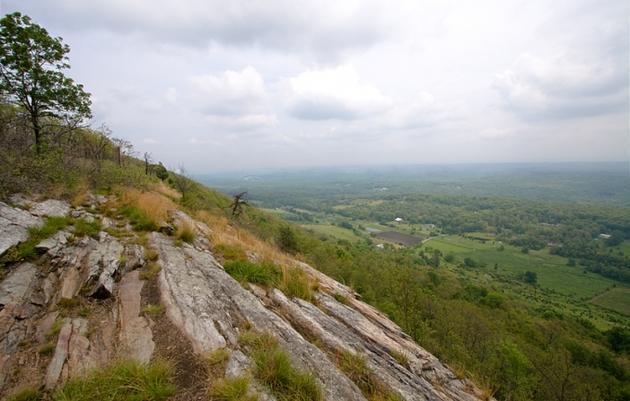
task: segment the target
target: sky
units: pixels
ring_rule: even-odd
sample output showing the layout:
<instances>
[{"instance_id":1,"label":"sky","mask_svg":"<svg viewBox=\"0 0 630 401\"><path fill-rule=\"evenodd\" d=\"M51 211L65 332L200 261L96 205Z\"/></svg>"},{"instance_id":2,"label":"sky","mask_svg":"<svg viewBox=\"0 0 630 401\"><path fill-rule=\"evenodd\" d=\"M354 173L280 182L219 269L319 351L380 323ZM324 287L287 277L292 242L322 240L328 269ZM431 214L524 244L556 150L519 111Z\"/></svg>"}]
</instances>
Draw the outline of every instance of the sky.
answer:
<instances>
[{"instance_id":1,"label":"sky","mask_svg":"<svg viewBox=\"0 0 630 401\"><path fill-rule=\"evenodd\" d=\"M629 72L629 2L625 0L478 0L474 1L424 0L268 0L264 1L238 0L0 0L0 13L20 11L71 46L69 74L92 94L94 128L106 123L115 136L132 141L138 154L150 152L154 160L195 174L227 170L323 166L497 162L620 161L630 159Z\"/></svg>"}]
</instances>

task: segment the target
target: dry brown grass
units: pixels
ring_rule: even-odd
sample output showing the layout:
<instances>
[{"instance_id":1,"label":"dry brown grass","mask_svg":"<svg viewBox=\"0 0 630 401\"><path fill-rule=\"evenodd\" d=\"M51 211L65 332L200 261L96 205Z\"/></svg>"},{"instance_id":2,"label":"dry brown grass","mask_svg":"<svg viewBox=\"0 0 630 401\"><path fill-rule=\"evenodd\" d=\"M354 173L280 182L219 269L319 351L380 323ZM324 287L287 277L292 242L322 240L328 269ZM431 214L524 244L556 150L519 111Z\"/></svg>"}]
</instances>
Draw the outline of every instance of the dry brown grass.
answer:
<instances>
[{"instance_id":1,"label":"dry brown grass","mask_svg":"<svg viewBox=\"0 0 630 401\"><path fill-rule=\"evenodd\" d=\"M280 266L291 266L295 264L293 258L280 250L275 246L260 239L246 230L231 225L228 219L224 216L213 214L206 211L201 211L196 214L197 219L207 224L212 231L212 235L209 239L214 245L223 244L234 246L239 246L248 251L254 252L262 260L268 260Z\"/></svg>"},{"instance_id":2,"label":"dry brown grass","mask_svg":"<svg viewBox=\"0 0 630 401\"><path fill-rule=\"evenodd\" d=\"M123 205L131 205L136 207L156 224L166 221L168 217L168 210L177 209L178 207L173 200L157 192L148 192L142 191L132 188L124 188L121 193L120 200Z\"/></svg>"},{"instance_id":3,"label":"dry brown grass","mask_svg":"<svg viewBox=\"0 0 630 401\"><path fill-rule=\"evenodd\" d=\"M86 181L84 183L80 185L76 192L72 197L70 200L71 205L74 207L78 207L87 203L89 192L89 187Z\"/></svg>"},{"instance_id":4,"label":"dry brown grass","mask_svg":"<svg viewBox=\"0 0 630 401\"><path fill-rule=\"evenodd\" d=\"M180 198L181 200L181 195L178 191L171 187L165 184L164 182L160 181L160 182L156 184L153 186L153 190L177 202Z\"/></svg>"}]
</instances>

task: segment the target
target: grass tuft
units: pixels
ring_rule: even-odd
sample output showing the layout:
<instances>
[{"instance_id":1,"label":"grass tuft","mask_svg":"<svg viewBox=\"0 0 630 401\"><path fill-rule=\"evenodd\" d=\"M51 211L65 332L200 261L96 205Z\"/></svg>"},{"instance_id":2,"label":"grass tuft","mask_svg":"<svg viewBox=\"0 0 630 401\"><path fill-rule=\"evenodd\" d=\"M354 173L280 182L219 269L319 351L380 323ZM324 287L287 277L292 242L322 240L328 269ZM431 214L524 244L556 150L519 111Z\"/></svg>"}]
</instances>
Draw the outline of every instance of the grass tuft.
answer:
<instances>
[{"instance_id":1,"label":"grass tuft","mask_svg":"<svg viewBox=\"0 0 630 401\"><path fill-rule=\"evenodd\" d=\"M244 376L239 376L239 377L219 379L213 382L209 390L209 394L212 400L221 401L258 401L258 393L250 393L249 389L250 383L250 379Z\"/></svg>"},{"instance_id":2,"label":"grass tuft","mask_svg":"<svg viewBox=\"0 0 630 401\"><path fill-rule=\"evenodd\" d=\"M176 235L178 239L182 240L184 242L191 244L194 242L196 236L195 233L194 229L191 224L188 223L184 223L178 227Z\"/></svg>"},{"instance_id":3,"label":"grass tuft","mask_svg":"<svg viewBox=\"0 0 630 401\"><path fill-rule=\"evenodd\" d=\"M74 222L74 234L78 237L88 236L91 237L96 237L101 230L101 225L100 221L96 220L89 222L84 219L79 219Z\"/></svg>"},{"instance_id":4,"label":"grass tuft","mask_svg":"<svg viewBox=\"0 0 630 401\"><path fill-rule=\"evenodd\" d=\"M247 256L244 250L240 245L234 244L221 243L214 246L213 251L218 255L225 261L248 261Z\"/></svg>"},{"instance_id":5,"label":"grass tuft","mask_svg":"<svg viewBox=\"0 0 630 401\"><path fill-rule=\"evenodd\" d=\"M356 384L368 400L373 401L402 401L403 399L395 393L379 380L367 364L367 360L364 356L348 351L343 351L338 354L337 360L337 364L342 371Z\"/></svg>"},{"instance_id":6,"label":"grass tuft","mask_svg":"<svg viewBox=\"0 0 630 401\"><path fill-rule=\"evenodd\" d=\"M172 367L166 362L154 362L148 365L143 365L134 361L122 361L102 370L96 370L84 377L72 379L53 395L53 400L58 401L90 401L94 400L113 401L158 401L165 400L176 392L172 380Z\"/></svg>"},{"instance_id":7,"label":"grass tuft","mask_svg":"<svg viewBox=\"0 0 630 401\"><path fill-rule=\"evenodd\" d=\"M271 262L254 263L247 261L242 261L238 260L225 263L224 267L227 273L241 283L251 283L269 286L275 285L279 280L281 273L280 268Z\"/></svg>"},{"instance_id":8,"label":"grass tuft","mask_svg":"<svg viewBox=\"0 0 630 401\"><path fill-rule=\"evenodd\" d=\"M50 237L59 231L65 228L72 223L72 219L65 217L48 217L46 219L41 227L31 227L29 230L29 235L28 239L8 251L0 260L0 266L16 262L28 260L34 260L38 255L38 254L35 248L38 243L45 239Z\"/></svg>"},{"instance_id":9,"label":"grass tuft","mask_svg":"<svg viewBox=\"0 0 630 401\"><path fill-rule=\"evenodd\" d=\"M409 359L407 355L403 352L401 352L394 350L390 350L390 355L401 365L408 369L409 369L410 365L409 364Z\"/></svg>"},{"instance_id":10,"label":"grass tuft","mask_svg":"<svg viewBox=\"0 0 630 401\"><path fill-rule=\"evenodd\" d=\"M163 314L166 308L162 305L154 304L147 304L143 309L143 313L150 316L158 316Z\"/></svg>"},{"instance_id":11,"label":"grass tuft","mask_svg":"<svg viewBox=\"0 0 630 401\"><path fill-rule=\"evenodd\" d=\"M7 401L39 401L44 399L44 394L37 389L32 388L28 388L17 392L12 395L8 396Z\"/></svg>"},{"instance_id":12,"label":"grass tuft","mask_svg":"<svg viewBox=\"0 0 630 401\"><path fill-rule=\"evenodd\" d=\"M149 280L154 279L158 275L161 270L161 269L160 265L154 262L149 262L146 266L144 270L140 272L140 279L145 280Z\"/></svg>"},{"instance_id":13,"label":"grass tuft","mask_svg":"<svg viewBox=\"0 0 630 401\"><path fill-rule=\"evenodd\" d=\"M56 348L54 344L48 343L43 345L39 348L38 353L43 356L49 356L53 354Z\"/></svg>"},{"instance_id":14,"label":"grass tuft","mask_svg":"<svg viewBox=\"0 0 630 401\"><path fill-rule=\"evenodd\" d=\"M254 376L262 383L267 386L272 394L280 401L320 401L322 397L321 389L311 373L302 372L293 367L289 354L280 348L276 339L269 334L250 331L242 334L239 341L248 347L254 364Z\"/></svg>"},{"instance_id":15,"label":"grass tuft","mask_svg":"<svg viewBox=\"0 0 630 401\"><path fill-rule=\"evenodd\" d=\"M295 267L290 267L283 269L283 275L279 287L288 297L294 297L303 299L310 302L313 302L313 287L315 284L311 278L307 274L307 273L300 269Z\"/></svg>"}]
</instances>

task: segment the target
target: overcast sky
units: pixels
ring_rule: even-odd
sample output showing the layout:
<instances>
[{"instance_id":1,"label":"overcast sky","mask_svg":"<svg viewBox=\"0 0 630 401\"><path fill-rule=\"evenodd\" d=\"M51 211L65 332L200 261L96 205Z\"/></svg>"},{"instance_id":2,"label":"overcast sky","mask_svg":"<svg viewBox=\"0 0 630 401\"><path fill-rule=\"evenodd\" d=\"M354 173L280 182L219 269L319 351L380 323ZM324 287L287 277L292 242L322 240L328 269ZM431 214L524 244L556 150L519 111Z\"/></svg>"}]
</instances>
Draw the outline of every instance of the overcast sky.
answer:
<instances>
[{"instance_id":1,"label":"overcast sky","mask_svg":"<svg viewBox=\"0 0 630 401\"><path fill-rule=\"evenodd\" d=\"M133 141L138 152L148 151L171 167L183 165L194 174L241 168L378 164L493 162L629 160L630 148L629 119L629 13L627 0L369 1L339 0L215 1L201 0L0 0L1 13L22 11L70 45L71 75L92 93L95 126L105 122L117 136Z\"/></svg>"}]
</instances>

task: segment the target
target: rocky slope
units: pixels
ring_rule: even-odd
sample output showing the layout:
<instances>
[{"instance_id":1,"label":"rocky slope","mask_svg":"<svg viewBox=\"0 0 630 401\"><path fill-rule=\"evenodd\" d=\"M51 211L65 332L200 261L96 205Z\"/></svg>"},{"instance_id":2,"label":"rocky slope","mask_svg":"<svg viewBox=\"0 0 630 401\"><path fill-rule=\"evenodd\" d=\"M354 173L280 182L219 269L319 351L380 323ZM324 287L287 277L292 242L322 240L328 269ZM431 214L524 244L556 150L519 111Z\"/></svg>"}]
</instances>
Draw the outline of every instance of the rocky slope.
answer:
<instances>
[{"instance_id":1,"label":"rocky slope","mask_svg":"<svg viewBox=\"0 0 630 401\"><path fill-rule=\"evenodd\" d=\"M250 371L251 361L239 343L239 337L245 329L271 333L289 354L295 366L313 373L320 385L325 400L366 400L365 396L354 382L338 368L335 356L345 352L363 355L369 368L388 389L406 400L478 400L482 394L472 384L459 378L435 357L416 344L385 316L361 301L354 292L298 260L293 263L319 283L313 302L287 297L279 289L240 284L227 274L213 253L209 239L213 228L193 220L182 211L172 210L170 225L189 224L197 232L194 244L179 243L164 233L153 232L143 237L134 232L121 216L111 219L100 214L99 205L108 199L94 196L83 206L74 208L64 202L53 200L37 202L15 195L8 204L0 202L0 256L13 251L17 245L29 238L29 228L43 225L45 216L69 216L87 221L100 221L103 228L112 228L115 236L103 231L90 237L77 235L70 225L36 245L37 256L26 262L7 264L0 285L0 397L24 386L55 388L69 378L106 364L121 356L147 362L157 358L167 358L175 363L179 391L175 399L208 399L202 357L220 348L231 350L226 370L226 376L236 376ZM144 313L148 304L162 304L165 310L163 316ZM146 270L148 254L161 269ZM257 386L266 399L272 399L261 384Z\"/></svg>"}]
</instances>

